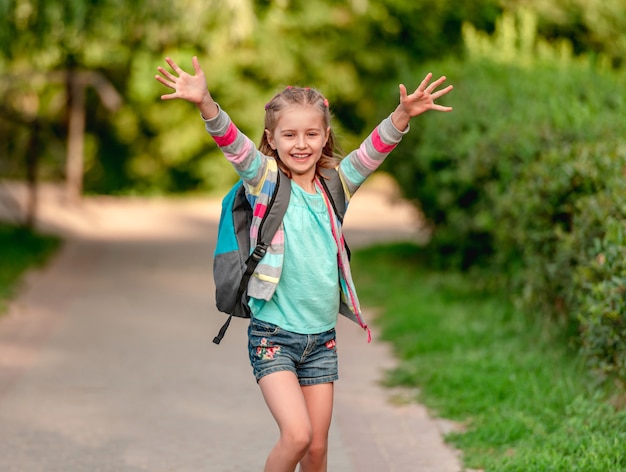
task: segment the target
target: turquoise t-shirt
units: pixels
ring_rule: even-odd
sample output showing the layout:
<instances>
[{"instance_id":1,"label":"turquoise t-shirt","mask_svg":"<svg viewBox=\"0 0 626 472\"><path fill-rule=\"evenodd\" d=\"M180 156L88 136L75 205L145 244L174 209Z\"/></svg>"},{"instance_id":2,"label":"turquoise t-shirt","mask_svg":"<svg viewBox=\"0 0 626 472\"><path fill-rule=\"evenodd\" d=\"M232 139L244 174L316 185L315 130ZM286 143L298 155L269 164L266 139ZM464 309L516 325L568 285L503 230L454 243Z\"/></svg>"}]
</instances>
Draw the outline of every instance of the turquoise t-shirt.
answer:
<instances>
[{"instance_id":1,"label":"turquoise t-shirt","mask_svg":"<svg viewBox=\"0 0 626 472\"><path fill-rule=\"evenodd\" d=\"M314 334L324 332L335 326L339 309L340 295L337 252L337 245L332 235L328 210L321 193L309 194L292 181L292 191L289 205L283 220L285 239L285 254L281 276L275 292L271 300L267 301L251 298L250 305L254 317L279 326L284 329L301 334Z\"/></svg>"}]
</instances>

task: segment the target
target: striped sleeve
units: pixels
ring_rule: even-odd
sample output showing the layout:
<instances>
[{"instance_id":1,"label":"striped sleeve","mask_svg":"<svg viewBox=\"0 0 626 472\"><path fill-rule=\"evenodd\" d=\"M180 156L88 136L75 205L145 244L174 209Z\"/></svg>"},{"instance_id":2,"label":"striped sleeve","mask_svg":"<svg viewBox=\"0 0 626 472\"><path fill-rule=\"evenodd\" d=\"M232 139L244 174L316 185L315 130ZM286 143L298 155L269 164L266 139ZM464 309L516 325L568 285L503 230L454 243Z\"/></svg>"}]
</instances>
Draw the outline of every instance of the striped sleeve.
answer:
<instances>
[{"instance_id":1,"label":"striped sleeve","mask_svg":"<svg viewBox=\"0 0 626 472\"><path fill-rule=\"evenodd\" d=\"M363 142L359 148L351 152L342 160L339 168L343 176L350 195L352 195L360 186L382 163L389 154L397 145L405 134L409 132L409 127L402 131L398 130L392 122L390 115L381 122Z\"/></svg>"},{"instance_id":2,"label":"striped sleeve","mask_svg":"<svg viewBox=\"0 0 626 472\"><path fill-rule=\"evenodd\" d=\"M227 113L218 106L219 110L218 115L211 119L207 120L203 118L207 132L211 135L227 159L234 167L237 172L249 185L254 186L258 185L260 176L263 174L263 157L257 149L252 141L235 126Z\"/></svg>"}]
</instances>

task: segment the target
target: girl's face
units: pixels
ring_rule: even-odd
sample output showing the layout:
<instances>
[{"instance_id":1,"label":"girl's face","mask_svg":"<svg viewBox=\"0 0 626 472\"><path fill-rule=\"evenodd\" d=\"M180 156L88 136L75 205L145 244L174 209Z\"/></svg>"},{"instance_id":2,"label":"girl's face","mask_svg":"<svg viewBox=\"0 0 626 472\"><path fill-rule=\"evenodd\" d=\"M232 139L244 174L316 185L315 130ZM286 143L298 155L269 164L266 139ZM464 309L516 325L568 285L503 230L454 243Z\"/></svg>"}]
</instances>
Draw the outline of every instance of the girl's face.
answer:
<instances>
[{"instance_id":1,"label":"girl's face","mask_svg":"<svg viewBox=\"0 0 626 472\"><path fill-rule=\"evenodd\" d=\"M268 142L272 149L276 150L281 160L292 173L292 179L306 190L311 190L310 184L314 181L317 161L321 158L323 148L328 139L330 130L324 126L324 119L319 110L311 106L289 106L280 112L274 131L265 130Z\"/></svg>"}]
</instances>

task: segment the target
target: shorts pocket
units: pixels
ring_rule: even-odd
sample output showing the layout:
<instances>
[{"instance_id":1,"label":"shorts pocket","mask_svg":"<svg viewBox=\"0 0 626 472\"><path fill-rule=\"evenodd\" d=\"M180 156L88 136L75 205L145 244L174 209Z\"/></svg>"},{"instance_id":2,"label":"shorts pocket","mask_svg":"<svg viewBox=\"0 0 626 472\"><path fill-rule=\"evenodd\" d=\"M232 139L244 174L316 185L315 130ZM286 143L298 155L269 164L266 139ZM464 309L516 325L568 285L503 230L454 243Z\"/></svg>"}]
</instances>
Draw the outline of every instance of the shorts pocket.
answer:
<instances>
[{"instance_id":1,"label":"shorts pocket","mask_svg":"<svg viewBox=\"0 0 626 472\"><path fill-rule=\"evenodd\" d=\"M280 331L280 327L271 323L259 320L253 318L250 323L249 330L249 335L252 336L261 336L259 337L273 336L277 335Z\"/></svg>"}]
</instances>

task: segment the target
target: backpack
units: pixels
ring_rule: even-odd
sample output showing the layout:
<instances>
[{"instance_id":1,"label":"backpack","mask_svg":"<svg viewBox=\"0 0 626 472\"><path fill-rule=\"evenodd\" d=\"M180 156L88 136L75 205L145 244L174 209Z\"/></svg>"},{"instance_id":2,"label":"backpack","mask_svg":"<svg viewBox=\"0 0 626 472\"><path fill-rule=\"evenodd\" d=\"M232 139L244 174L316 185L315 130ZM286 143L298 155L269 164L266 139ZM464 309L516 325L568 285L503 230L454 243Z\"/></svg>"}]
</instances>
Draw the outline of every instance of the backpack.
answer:
<instances>
[{"instance_id":1,"label":"backpack","mask_svg":"<svg viewBox=\"0 0 626 472\"><path fill-rule=\"evenodd\" d=\"M281 223L289 203L291 192L291 181L279 168L275 188L259 226L257 246L251 251L249 234L253 211L247 198L242 180L238 181L222 200L222 208L218 228L218 234L213 263L213 275L215 283L215 297L218 310L230 315L212 342L219 344L230 324L232 317L250 318L251 314L249 309L247 291L248 283L258 264L263 257ZM342 224L346 206L346 199L342 184L336 169L323 169L320 181L338 219Z\"/></svg>"}]
</instances>

